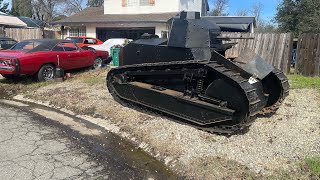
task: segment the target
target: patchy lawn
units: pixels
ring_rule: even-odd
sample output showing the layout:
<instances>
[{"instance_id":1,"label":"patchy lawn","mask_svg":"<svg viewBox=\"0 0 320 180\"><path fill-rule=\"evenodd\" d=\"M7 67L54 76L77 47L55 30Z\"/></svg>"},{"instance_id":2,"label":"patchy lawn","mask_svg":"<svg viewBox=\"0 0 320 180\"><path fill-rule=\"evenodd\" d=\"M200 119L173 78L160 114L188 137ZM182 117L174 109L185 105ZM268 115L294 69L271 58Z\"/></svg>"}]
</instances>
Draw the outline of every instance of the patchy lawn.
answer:
<instances>
[{"instance_id":1,"label":"patchy lawn","mask_svg":"<svg viewBox=\"0 0 320 180\"><path fill-rule=\"evenodd\" d=\"M317 80L308 79L307 83L302 77L294 76L289 76L292 89L289 96L274 116L258 118L252 126L249 132L245 134L226 137L208 133L173 121L169 118L122 106L113 100L106 87L105 79L107 74L106 70L92 71L76 74L75 77L62 83L53 82L45 83L5 83L1 83L0 88L17 89L16 93L22 94L27 97L42 102L48 102L58 108L64 108L79 114L102 118L117 125L121 132L128 133L130 138L134 138L143 144L141 148L149 151L156 157L164 162L173 169L190 179L289 179L306 179L318 176L318 159L309 157L320 157L320 146L319 142L320 126L320 119L319 115L320 101L314 101L319 98L316 88L320 87Z\"/></svg>"},{"instance_id":2,"label":"patchy lawn","mask_svg":"<svg viewBox=\"0 0 320 180\"><path fill-rule=\"evenodd\" d=\"M303 167L307 169L304 170L309 171L310 171L311 175L314 179L320 179L320 156L316 156L316 157L307 158L303 164Z\"/></svg>"},{"instance_id":3,"label":"patchy lawn","mask_svg":"<svg viewBox=\"0 0 320 180\"><path fill-rule=\"evenodd\" d=\"M320 91L320 77L306 77L298 75L289 75L288 77L290 81L291 88L294 89L300 89L304 88L319 89Z\"/></svg>"}]
</instances>

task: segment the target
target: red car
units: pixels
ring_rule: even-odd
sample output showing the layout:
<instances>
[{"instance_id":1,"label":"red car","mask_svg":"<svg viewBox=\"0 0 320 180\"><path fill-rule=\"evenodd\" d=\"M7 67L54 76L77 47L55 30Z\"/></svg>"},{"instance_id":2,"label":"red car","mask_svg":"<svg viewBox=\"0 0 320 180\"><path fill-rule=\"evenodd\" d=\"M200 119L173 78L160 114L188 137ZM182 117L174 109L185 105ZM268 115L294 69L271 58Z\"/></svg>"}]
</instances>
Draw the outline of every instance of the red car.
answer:
<instances>
[{"instance_id":1,"label":"red car","mask_svg":"<svg viewBox=\"0 0 320 180\"><path fill-rule=\"evenodd\" d=\"M93 45L99 45L104 43L100 40L96 38L84 37L67 37L66 40L70 40L74 42L80 47L87 47Z\"/></svg>"},{"instance_id":2,"label":"red car","mask_svg":"<svg viewBox=\"0 0 320 180\"><path fill-rule=\"evenodd\" d=\"M15 45L9 50L0 51L0 74L6 78L11 78L16 76L27 75L35 75L39 81L46 81L54 79L55 73L55 68L59 66L62 70L68 70L86 67L91 67L95 69L101 67L103 61L107 59L108 55L109 55L107 51L89 50L82 49L77 46L74 42L68 40L46 39L27 40L19 42Z\"/></svg>"}]
</instances>

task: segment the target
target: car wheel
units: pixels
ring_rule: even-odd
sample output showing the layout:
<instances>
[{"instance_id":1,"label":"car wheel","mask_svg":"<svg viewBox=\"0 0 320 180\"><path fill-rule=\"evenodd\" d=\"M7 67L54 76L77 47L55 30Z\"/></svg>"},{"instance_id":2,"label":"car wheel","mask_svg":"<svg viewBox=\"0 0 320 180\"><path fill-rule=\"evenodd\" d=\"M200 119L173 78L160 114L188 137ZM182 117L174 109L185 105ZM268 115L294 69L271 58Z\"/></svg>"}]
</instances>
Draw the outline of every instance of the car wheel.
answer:
<instances>
[{"instance_id":1,"label":"car wheel","mask_svg":"<svg viewBox=\"0 0 320 180\"><path fill-rule=\"evenodd\" d=\"M102 66L102 61L103 61L101 57L98 57L94 60L92 68L95 69L101 68Z\"/></svg>"},{"instance_id":2,"label":"car wheel","mask_svg":"<svg viewBox=\"0 0 320 180\"><path fill-rule=\"evenodd\" d=\"M49 64L46 64L42 66L39 71L37 77L38 77L38 81L49 81L54 79L55 75L55 67L53 65Z\"/></svg>"},{"instance_id":3,"label":"car wheel","mask_svg":"<svg viewBox=\"0 0 320 180\"><path fill-rule=\"evenodd\" d=\"M105 62L103 63L105 64L109 64L113 61L112 56L109 56Z\"/></svg>"}]
</instances>

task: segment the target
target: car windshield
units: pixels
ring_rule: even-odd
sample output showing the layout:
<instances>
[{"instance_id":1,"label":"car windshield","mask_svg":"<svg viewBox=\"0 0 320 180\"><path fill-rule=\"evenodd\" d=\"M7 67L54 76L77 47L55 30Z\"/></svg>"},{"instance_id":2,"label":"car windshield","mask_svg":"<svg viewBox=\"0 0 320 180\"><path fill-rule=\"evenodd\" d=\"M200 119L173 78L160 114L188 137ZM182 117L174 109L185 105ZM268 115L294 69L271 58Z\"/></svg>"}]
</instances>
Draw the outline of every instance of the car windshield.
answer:
<instances>
[{"instance_id":1,"label":"car windshield","mask_svg":"<svg viewBox=\"0 0 320 180\"><path fill-rule=\"evenodd\" d=\"M39 42L33 41L23 41L21 42L20 42L15 45L10 49L14 50L18 50L29 51L39 46L40 44Z\"/></svg>"},{"instance_id":2,"label":"car windshield","mask_svg":"<svg viewBox=\"0 0 320 180\"><path fill-rule=\"evenodd\" d=\"M82 43L83 39L83 38L67 37L69 38L66 38L66 40L70 40L76 43Z\"/></svg>"}]
</instances>

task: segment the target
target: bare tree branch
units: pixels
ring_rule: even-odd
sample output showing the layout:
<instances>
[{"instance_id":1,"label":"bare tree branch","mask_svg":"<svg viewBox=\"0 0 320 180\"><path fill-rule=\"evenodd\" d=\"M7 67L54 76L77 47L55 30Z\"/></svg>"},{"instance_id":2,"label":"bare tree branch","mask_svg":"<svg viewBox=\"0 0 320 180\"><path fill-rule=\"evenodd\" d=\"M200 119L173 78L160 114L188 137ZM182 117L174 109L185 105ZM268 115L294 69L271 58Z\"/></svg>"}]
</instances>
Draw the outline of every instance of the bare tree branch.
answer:
<instances>
[{"instance_id":1,"label":"bare tree branch","mask_svg":"<svg viewBox=\"0 0 320 180\"><path fill-rule=\"evenodd\" d=\"M256 2L252 7L251 14L252 12L252 15L256 17L257 26L258 26L262 25L263 21L262 17L261 17L262 15L263 7L262 3L258 2Z\"/></svg>"},{"instance_id":2,"label":"bare tree branch","mask_svg":"<svg viewBox=\"0 0 320 180\"><path fill-rule=\"evenodd\" d=\"M212 11L208 13L212 16L226 16L229 14L226 12L228 7L229 1L230 0L214 0L213 4L213 8L214 7Z\"/></svg>"},{"instance_id":3,"label":"bare tree branch","mask_svg":"<svg viewBox=\"0 0 320 180\"><path fill-rule=\"evenodd\" d=\"M240 10L239 10L234 14L237 16L248 16L249 12L248 14L249 11L244 9Z\"/></svg>"}]
</instances>

